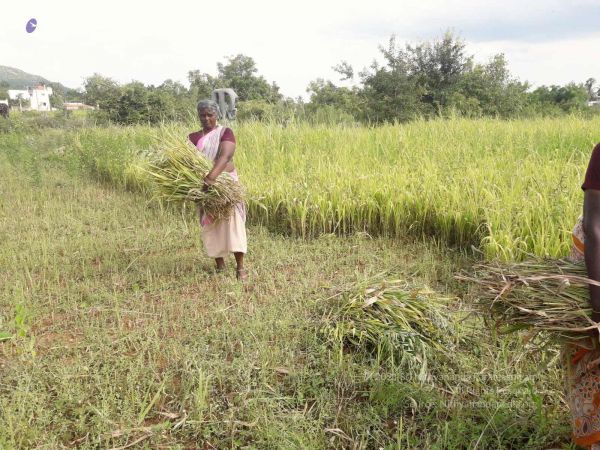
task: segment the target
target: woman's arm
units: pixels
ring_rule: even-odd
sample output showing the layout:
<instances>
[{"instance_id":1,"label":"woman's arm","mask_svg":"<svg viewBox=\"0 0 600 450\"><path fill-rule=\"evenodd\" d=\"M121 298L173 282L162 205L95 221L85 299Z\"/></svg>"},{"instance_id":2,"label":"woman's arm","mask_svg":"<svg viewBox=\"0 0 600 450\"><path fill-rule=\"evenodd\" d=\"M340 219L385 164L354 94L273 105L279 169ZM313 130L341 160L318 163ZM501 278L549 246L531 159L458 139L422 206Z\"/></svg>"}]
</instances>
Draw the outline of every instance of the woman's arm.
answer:
<instances>
[{"instance_id":1,"label":"woman's arm","mask_svg":"<svg viewBox=\"0 0 600 450\"><path fill-rule=\"evenodd\" d=\"M590 189L586 189L584 195L584 221L583 225L585 232L585 261L588 277L593 280L600 281L600 190ZM600 322L600 286L589 285L590 297L590 301L592 309L592 319L596 322Z\"/></svg>"},{"instance_id":2,"label":"woman's arm","mask_svg":"<svg viewBox=\"0 0 600 450\"><path fill-rule=\"evenodd\" d=\"M214 162L213 168L209 172L204 179L205 185L212 185L215 181L218 176L224 171L227 166L232 160L235 152L236 144L230 141L222 141L219 147L218 158Z\"/></svg>"}]
</instances>

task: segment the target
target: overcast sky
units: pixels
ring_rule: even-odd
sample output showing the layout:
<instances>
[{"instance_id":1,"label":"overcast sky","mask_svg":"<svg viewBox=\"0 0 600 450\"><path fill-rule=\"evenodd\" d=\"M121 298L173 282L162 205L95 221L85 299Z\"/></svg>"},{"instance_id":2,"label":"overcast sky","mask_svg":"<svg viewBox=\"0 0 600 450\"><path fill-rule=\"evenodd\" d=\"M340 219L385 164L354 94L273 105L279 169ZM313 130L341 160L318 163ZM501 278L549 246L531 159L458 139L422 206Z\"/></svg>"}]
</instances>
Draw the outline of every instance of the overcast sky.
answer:
<instances>
[{"instance_id":1,"label":"overcast sky","mask_svg":"<svg viewBox=\"0 0 600 450\"><path fill-rule=\"evenodd\" d=\"M449 28L463 38L477 61L484 62L495 53L504 53L515 76L534 85L583 82L591 76L600 80L600 0L509 0L497 1L453 0L362 0L296 0L292 2L268 0L191 1L173 0L160 2L116 0L21 0L2 3L0 11L0 64L15 67L76 88L82 86L83 78L96 72L124 83L134 79L149 84L159 84L167 78L187 83L187 71L196 69L216 75L217 61L226 61L225 57L242 53L255 59L260 74L279 85L284 96L304 95L309 82L319 77L338 81L338 76L330 67L345 59L358 71L379 57L378 45L386 44L392 34L398 41L415 43L441 36ZM24 29L29 18L37 18L38 28L29 35Z\"/></svg>"}]
</instances>

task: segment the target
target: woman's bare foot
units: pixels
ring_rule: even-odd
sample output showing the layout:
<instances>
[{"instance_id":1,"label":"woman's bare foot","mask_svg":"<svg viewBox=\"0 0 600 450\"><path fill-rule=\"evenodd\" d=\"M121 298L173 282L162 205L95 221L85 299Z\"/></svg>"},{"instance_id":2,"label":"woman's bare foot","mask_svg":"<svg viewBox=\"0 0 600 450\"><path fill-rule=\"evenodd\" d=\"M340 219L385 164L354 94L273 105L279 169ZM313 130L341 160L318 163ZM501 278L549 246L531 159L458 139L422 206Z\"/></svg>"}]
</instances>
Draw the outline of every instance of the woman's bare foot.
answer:
<instances>
[{"instance_id":1,"label":"woman's bare foot","mask_svg":"<svg viewBox=\"0 0 600 450\"><path fill-rule=\"evenodd\" d=\"M242 268L243 269L237 269L236 272L236 278L242 282L247 280L248 278L248 274L246 270Z\"/></svg>"}]
</instances>

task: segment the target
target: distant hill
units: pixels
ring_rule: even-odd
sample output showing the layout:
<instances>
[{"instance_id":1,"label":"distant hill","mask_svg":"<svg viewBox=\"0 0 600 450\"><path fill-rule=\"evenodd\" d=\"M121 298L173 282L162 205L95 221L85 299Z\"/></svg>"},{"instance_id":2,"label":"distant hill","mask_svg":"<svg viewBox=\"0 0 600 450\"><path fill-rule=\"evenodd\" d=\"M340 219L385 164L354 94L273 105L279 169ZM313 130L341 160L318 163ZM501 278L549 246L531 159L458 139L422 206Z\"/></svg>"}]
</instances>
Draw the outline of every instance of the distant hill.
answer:
<instances>
[{"instance_id":1,"label":"distant hill","mask_svg":"<svg viewBox=\"0 0 600 450\"><path fill-rule=\"evenodd\" d=\"M38 75L30 74L18 69L12 67L0 65L0 82L7 82L10 89L22 89L42 83L48 85L59 87L66 91L70 89L59 83L52 82Z\"/></svg>"}]
</instances>

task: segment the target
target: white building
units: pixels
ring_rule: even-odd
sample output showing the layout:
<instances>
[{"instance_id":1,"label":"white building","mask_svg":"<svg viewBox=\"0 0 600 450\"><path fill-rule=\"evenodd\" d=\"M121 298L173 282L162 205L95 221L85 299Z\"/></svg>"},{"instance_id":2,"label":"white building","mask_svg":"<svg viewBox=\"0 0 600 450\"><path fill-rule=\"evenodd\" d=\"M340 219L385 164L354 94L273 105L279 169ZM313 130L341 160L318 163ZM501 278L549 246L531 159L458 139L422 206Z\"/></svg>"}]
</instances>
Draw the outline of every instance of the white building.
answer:
<instances>
[{"instance_id":1,"label":"white building","mask_svg":"<svg viewBox=\"0 0 600 450\"><path fill-rule=\"evenodd\" d=\"M8 90L9 98L12 100L30 101L29 110L40 111L51 111L50 96L53 92L51 87L47 87L44 85L39 85L35 87L30 87L26 90Z\"/></svg>"}]
</instances>

